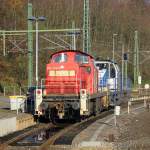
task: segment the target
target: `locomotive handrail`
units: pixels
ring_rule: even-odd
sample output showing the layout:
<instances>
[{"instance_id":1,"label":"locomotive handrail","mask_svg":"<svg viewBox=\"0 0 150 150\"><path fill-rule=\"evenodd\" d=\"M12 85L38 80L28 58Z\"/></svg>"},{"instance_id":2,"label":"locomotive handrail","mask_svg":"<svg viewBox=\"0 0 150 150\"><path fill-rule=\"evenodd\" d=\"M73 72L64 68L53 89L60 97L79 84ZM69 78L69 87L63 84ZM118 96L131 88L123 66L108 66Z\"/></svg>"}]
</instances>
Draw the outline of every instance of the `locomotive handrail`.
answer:
<instances>
[{"instance_id":1,"label":"locomotive handrail","mask_svg":"<svg viewBox=\"0 0 150 150\"><path fill-rule=\"evenodd\" d=\"M52 86L48 85L43 85L46 87L51 87L53 87ZM73 86L73 88L75 84L73 85L64 85L67 86ZM54 86L61 86L59 85L53 85L54 88Z\"/></svg>"},{"instance_id":2,"label":"locomotive handrail","mask_svg":"<svg viewBox=\"0 0 150 150\"><path fill-rule=\"evenodd\" d=\"M142 97L138 97L132 98L134 97L130 98L130 100L128 102L128 115L130 112L130 106L133 104L131 103L137 102L144 101L144 106L146 109L147 105L149 108L149 104L147 102L149 99L150 101L150 96L140 96Z\"/></svg>"},{"instance_id":3,"label":"locomotive handrail","mask_svg":"<svg viewBox=\"0 0 150 150\"><path fill-rule=\"evenodd\" d=\"M128 101L132 102L144 100L150 99L150 96L144 96L140 97L130 98L130 100Z\"/></svg>"}]
</instances>

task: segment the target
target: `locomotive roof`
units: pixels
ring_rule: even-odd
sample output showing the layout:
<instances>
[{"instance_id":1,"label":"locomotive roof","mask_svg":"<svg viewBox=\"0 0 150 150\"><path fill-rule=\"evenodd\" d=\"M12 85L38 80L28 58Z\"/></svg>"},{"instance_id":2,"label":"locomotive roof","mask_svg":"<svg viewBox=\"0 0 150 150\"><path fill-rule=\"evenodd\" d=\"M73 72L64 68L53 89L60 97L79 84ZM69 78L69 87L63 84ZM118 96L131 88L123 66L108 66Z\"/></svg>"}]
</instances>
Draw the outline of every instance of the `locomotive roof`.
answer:
<instances>
[{"instance_id":1,"label":"locomotive roof","mask_svg":"<svg viewBox=\"0 0 150 150\"><path fill-rule=\"evenodd\" d=\"M92 58L94 57L90 55L81 51L77 50L63 50L56 52L51 55L51 57L56 54L66 52L74 52L86 55L86 56L90 56L90 58Z\"/></svg>"}]
</instances>

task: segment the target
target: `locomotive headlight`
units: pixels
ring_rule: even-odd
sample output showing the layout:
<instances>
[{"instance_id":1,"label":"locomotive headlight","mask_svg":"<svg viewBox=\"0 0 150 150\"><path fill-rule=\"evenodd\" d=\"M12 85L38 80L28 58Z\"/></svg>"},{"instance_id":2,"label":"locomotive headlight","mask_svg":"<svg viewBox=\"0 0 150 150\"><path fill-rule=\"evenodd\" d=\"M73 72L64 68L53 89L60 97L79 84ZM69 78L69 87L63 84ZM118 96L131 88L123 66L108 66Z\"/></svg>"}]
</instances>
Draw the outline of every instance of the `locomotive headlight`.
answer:
<instances>
[{"instance_id":1,"label":"locomotive headlight","mask_svg":"<svg viewBox=\"0 0 150 150\"><path fill-rule=\"evenodd\" d=\"M86 67L86 71L89 73L91 73L91 67Z\"/></svg>"},{"instance_id":2,"label":"locomotive headlight","mask_svg":"<svg viewBox=\"0 0 150 150\"><path fill-rule=\"evenodd\" d=\"M64 66L60 66L61 69L64 69Z\"/></svg>"}]
</instances>

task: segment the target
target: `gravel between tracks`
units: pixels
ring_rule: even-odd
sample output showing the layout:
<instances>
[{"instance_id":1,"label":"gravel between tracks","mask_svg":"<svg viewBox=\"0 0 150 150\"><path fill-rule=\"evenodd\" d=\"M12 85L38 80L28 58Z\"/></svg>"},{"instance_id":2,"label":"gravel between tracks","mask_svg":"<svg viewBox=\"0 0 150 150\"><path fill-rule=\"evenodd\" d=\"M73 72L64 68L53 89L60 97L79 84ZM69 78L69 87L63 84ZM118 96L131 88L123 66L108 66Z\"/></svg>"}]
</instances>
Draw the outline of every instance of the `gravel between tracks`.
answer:
<instances>
[{"instance_id":1,"label":"gravel between tracks","mask_svg":"<svg viewBox=\"0 0 150 150\"><path fill-rule=\"evenodd\" d=\"M120 117L119 121L118 122L118 131L117 129L118 136L115 141L116 145L118 145L118 148L116 149L129 149L138 150L136 149L149 150L150 148L150 112L146 111L141 111L143 112L133 113L131 114L124 117L125 116ZM120 143L122 144L119 144Z\"/></svg>"}]
</instances>

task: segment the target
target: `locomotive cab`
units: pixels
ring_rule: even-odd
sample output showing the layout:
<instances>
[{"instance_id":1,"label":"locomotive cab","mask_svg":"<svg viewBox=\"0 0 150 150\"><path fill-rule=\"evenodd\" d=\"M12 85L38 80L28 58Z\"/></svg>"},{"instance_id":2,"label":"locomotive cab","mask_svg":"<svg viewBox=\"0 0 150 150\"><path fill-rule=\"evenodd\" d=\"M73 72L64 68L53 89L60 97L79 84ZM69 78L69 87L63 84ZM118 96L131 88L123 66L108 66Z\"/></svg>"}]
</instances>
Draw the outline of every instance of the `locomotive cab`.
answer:
<instances>
[{"instance_id":1,"label":"locomotive cab","mask_svg":"<svg viewBox=\"0 0 150 150\"><path fill-rule=\"evenodd\" d=\"M97 90L102 91L109 91L110 93L110 98L111 96L110 100L111 98L110 104L113 105L119 100L119 93L121 89L120 86L121 86L120 83L120 79L121 77L119 67L117 64L111 61L107 60L106 61L100 60L102 61L96 61L95 64L98 70L98 85L99 89Z\"/></svg>"}]
</instances>

